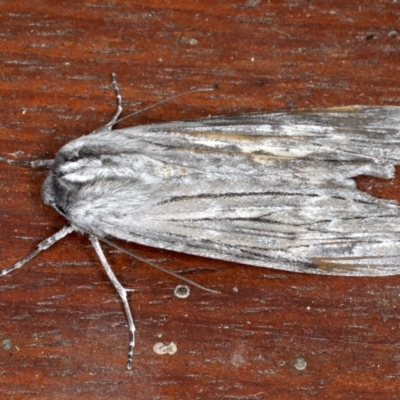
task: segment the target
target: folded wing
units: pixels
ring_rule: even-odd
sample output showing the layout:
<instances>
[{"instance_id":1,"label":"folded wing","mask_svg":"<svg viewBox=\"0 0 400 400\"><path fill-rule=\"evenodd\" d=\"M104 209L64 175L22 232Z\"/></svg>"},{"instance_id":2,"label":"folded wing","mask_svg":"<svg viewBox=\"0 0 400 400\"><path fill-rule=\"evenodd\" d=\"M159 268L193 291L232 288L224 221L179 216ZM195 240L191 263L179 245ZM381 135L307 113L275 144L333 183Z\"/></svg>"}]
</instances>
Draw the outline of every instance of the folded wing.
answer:
<instances>
[{"instance_id":1,"label":"folded wing","mask_svg":"<svg viewBox=\"0 0 400 400\"><path fill-rule=\"evenodd\" d=\"M107 235L156 247L259 266L301 272L342 275L389 275L400 273L400 220L399 207L395 202L376 198L357 189L353 177L363 174L389 179L394 177L394 168L400 158L400 111L398 107L353 107L349 108L246 115L149 125L93 134L71 143L79 148L80 159L65 163L62 179L74 188L69 207L71 220L83 221L99 235Z\"/></svg>"}]
</instances>

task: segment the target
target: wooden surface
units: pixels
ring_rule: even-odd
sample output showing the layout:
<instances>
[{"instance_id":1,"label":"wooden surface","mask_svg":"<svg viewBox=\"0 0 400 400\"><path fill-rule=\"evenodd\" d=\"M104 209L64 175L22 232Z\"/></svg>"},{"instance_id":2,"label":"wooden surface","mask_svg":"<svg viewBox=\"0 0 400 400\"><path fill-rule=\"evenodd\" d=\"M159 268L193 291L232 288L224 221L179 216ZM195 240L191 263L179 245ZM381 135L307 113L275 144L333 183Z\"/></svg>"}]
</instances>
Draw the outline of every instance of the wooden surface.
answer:
<instances>
[{"instance_id":1,"label":"wooden surface","mask_svg":"<svg viewBox=\"0 0 400 400\"><path fill-rule=\"evenodd\" d=\"M121 282L134 289L130 302L138 328L133 371L125 371L128 335L122 306L86 238L74 233L18 271L0 280L0 397L5 399L74 399L79 398L114 399L398 399L400 395L400 276L377 278L349 278L305 275L239 265L122 243L130 249L221 293L216 295L193 288L188 299L179 299L172 294L178 280L108 248L107 256ZM109 73L116 72L124 99L125 114L196 86L219 85L217 92L188 95L123 122L120 126L265 110L353 105L400 105L400 4L390 0L277 1L238 0L224 1L147 1L99 0L54 2L56 1L1 1L0 26L1 71L0 76L0 155L28 160L52 158L61 145L106 123L114 111L114 97L110 87ZM47 171L0 164L0 267L7 267L27 254L44 238L60 229L65 221L41 201L40 190ZM400 199L399 192L392 182L378 182L378 194ZM176 354L157 355L152 348L157 342L177 344ZM369 189L372 183L365 177L362 187Z\"/></svg>"}]
</instances>

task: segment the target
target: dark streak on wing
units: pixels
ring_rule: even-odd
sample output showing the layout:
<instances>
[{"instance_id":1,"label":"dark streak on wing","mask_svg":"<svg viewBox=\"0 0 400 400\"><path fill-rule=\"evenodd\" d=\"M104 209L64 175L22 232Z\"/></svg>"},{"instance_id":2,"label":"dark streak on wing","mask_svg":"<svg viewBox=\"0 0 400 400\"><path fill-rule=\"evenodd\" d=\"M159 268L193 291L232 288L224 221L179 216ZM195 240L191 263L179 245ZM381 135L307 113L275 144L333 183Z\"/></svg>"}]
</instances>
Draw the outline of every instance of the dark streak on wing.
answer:
<instances>
[{"instance_id":1,"label":"dark streak on wing","mask_svg":"<svg viewBox=\"0 0 400 400\"><path fill-rule=\"evenodd\" d=\"M287 196L299 196L314 197L318 197L318 194L312 194L312 193L304 195L304 193L298 193L276 192L261 192L245 193L225 192L227 193L215 194L211 193L205 194L201 194L193 196L176 196L158 203L158 205L183 201L192 201L198 199L211 199L226 198L228 197L233 198L255 196L274 196L278 195Z\"/></svg>"}]
</instances>

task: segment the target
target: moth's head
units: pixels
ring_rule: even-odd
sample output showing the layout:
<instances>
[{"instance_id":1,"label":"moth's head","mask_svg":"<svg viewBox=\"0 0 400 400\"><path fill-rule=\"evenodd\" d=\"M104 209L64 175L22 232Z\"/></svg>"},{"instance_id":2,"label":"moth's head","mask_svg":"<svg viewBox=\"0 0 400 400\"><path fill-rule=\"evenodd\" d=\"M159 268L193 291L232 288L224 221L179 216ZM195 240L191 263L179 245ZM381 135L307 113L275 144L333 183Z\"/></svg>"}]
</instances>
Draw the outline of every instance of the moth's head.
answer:
<instances>
[{"instance_id":1,"label":"moth's head","mask_svg":"<svg viewBox=\"0 0 400 400\"><path fill-rule=\"evenodd\" d=\"M42 196L44 203L52 207L61 213L65 214L66 208L66 198L67 192L62 187L60 173L60 167L64 160L57 155L54 163L49 173L44 182L42 189Z\"/></svg>"},{"instance_id":2,"label":"moth's head","mask_svg":"<svg viewBox=\"0 0 400 400\"><path fill-rule=\"evenodd\" d=\"M74 191L79 183L64 179L66 174L73 172L82 168L82 163L88 165L87 159L88 155L97 155L100 151L91 144L96 139L92 139L92 135L87 135L74 140L63 146L56 155L54 163L42 187L42 196L44 203L51 206L64 215L68 215L68 199Z\"/></svg>"}]
</instances>

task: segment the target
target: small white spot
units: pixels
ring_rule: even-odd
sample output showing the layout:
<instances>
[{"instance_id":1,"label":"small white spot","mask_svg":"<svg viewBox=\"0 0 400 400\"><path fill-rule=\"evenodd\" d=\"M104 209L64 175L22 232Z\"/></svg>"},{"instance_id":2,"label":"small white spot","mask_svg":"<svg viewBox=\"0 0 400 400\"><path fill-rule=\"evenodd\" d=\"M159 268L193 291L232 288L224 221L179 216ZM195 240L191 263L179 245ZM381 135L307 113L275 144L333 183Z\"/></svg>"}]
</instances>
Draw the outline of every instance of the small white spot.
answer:
<instances>
[{"instance_id":1,"label":"small white spot","mask_svg":"<svg viewBox=\"0 0 400 400\"><path fill-rule=\"evenodd\" d=\"M235 286L232 290L236 293L240 290L236 287Z\"/></svg>"},{"instance_id":2,"label":"small white spot","mask_svg":"<svg viewBox=\"0 0 400 400\"><path fill-rule=\"evenodd\" d=\"M190 294L190 288L186 285L177 285L174 291L175 296L179 298L187 298Z\"/></svg>"},{"instance_id":3,"label":"small white spot","mask_svg":"<svg viewBox=\"0 0 400 400\"><path fill-rule=\"evenodd\" d=\"M2 342L2 346L4 350L11 350L12 346L12 344L11 340L7 339L4 339Z\"/></svg>"},{"instance_id":4,"label":"small white spot","mask_svg":"<svg viewBox=\"0 0 400 400\"><path fill-rule=\"evenodd\" d=\"M176 353L177 352L177 348L176 344L172 342L167 345L163 343L159 342L161 343L156 343L153 347L153 349L155 353L160 355L169 354L171 355Z\"/></svg>"},{"instance_id":5,"label":"small white spot","mask_svg":"<svg viewBox=\"0 0 400 400\"><path fill-rule=\"evenodd\" d=\"M302 358L297 358L294 363L294 368L300 371L305 370L307 366L307 362Z\"/></svg>"},{"instance_id":6,"label":"small white spot","mask_svg":"<svg viewBox=\"0 0 400 400\"><path fill-rule=\"evenodd\" d=\"M198 44L198 43L197 39L189 37L187 37L183 36L182 38L181 36L180 42L184 44L188 44L194 46Z\"/></svg>"},{"instance_id":7,"label":"small white spot","mask_svg":"<svg viewBox=\"0 0 400 400\"><path fill-rule=\"evenodd\" d=\"M234 354L231 361L232 363L235 367L239 367L241 365L245 363L245 359L244 358L241 354L235 353Z\"/></svg>"}]
</instances>

